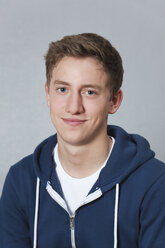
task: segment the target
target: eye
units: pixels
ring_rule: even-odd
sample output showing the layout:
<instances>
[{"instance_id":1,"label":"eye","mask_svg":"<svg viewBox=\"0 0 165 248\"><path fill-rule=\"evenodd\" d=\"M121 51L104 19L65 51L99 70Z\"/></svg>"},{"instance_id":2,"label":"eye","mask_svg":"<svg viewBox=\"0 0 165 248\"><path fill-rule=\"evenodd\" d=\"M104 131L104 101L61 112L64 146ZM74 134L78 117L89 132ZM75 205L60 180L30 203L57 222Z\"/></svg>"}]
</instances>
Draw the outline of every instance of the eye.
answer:
<instances>
[{"instance_id":1,"label":"eye","mask_svg":"<svg viewBox=\"0 0 165 248\"><path fill-rule=\"evenodd\" d=\"M86 93L88 95L95 95L97 93L95 91L91 90L87 90Z\"/></svg>"},{"instance_id":2,"label":"eye","mask_svg":"<svg viewBox=\"0 0 165 248\"><path fill-rule=\"evenodd\" d=\"M60 87L62 88L58 88L57 91L61 93L65 93L67 91L65 87Z\"/></svg>"}]
</instances>

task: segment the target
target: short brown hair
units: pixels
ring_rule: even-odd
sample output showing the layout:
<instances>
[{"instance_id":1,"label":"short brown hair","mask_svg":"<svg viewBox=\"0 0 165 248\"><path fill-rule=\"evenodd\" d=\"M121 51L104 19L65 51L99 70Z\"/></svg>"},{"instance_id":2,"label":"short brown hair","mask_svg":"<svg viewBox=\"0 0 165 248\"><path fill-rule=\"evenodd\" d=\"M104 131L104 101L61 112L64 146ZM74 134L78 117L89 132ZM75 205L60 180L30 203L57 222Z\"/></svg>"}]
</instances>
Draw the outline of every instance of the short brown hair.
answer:
<instances>
[{"instance_id":1,"label":"short brown hair","mask_svg":"<svg viewBox=\"0 0 165 248\"><path fill-rule=\"evenodd\" d=\"M122 84L124 70L123 69L122 61L121 57L118 52L111 44L108 40L96 34L92 33L81 33L83 34L72 35L63 37L62 39L55 42L51 42L48 50L46 56L45 54L46 74L48 87L49 87L53 69L62 58L66 57L75 57L79 58L92 57L99 61L102 64L103 68L109 75L110 80L109 80L112 96L119 90Z\"/></svg>"}]
</instances>

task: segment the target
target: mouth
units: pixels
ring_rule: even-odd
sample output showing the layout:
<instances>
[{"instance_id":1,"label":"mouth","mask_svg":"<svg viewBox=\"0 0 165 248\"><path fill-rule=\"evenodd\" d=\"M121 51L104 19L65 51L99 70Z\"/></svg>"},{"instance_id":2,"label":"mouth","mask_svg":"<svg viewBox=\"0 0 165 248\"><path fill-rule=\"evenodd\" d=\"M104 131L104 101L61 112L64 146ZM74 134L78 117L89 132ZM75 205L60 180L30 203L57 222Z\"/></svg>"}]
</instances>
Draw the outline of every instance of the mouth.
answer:
<instances>
[{"instance_id":1,"label":"mouth","mask_svg":"<svg viewBox=\"0 0 165 248\"><path fill-rule=\"evenodd\" d=\"M62 118L63 121L67 124L71 126L78 126L83 124L86 120L77 119L71 118Z\"/></svg>"}]
</instances>

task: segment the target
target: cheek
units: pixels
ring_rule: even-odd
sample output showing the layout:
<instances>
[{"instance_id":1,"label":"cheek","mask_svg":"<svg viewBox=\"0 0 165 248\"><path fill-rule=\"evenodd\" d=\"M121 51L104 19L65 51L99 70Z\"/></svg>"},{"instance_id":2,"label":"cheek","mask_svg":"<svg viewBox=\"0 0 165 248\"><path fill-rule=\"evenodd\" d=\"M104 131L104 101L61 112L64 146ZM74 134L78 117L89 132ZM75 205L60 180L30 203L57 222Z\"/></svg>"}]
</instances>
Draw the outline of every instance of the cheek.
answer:
<instances>
[{"instance_id":1,"label":"cheek","mask_svg":"<svg viewBox=\"0 0 165 248\"><path fill-rule=\"evenodd\" d=\"M50 104L49 108L50 106L50 111L53 113L58 113L66 111L65 110L65 102L60 99L56 98L54 98L50 100Z\"/></svg>"},{"instance_id":2,"label":"cheek","mask_svg":"<svg viewBox=\"0 0 165 248\"><path fill-rule=\"evenodd\" d=\"M94 116L96 115L101 116L108 115L109 109L109 105L107 104L103 101L99 101L99 102L92 103L88 102L86 105L86 109L85 107L87 113Z\"/></svg>"}]
</instances>

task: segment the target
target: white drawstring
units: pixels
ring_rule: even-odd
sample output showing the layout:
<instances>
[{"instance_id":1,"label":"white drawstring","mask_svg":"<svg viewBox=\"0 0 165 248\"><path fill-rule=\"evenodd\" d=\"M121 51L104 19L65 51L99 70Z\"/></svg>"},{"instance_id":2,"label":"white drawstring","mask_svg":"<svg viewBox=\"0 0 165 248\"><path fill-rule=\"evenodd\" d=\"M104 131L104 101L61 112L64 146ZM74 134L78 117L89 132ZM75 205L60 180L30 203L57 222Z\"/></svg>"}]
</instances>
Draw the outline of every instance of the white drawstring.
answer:
<instances>
[{"instance_id":1,"label":"white drawstring","mask_svg":"<svg viewBox=\"0 0 165 248\"><path fill-rule=\"evenodd\" d=\"M37 231L38 217L39 201L39 192L40 184L40 180L41 179L37 178L36 193L36 198L35 207L35 211L34 226L34 235L33 244L33 248L37 248Z\"/></svg>"},{"instance_id":2,"label":"white drawstring","mask_svg":"<svg viewBox=\"0 0 165 248\"><path fill-rule=\"evenodd\" d=\"M119 197L119 184L116 184L116 188L115 203L114 218L114 248L117 248L117 227L118 215L118 211Z\"/></svg>"},{"instance_id":3,"label":"white drawstring","mask_svg":"<svg viewBox=\"0 0 165 248\"><path fill-rule=\"evenodd\" d=\"M40 180L38 177L37 179L36 192L36 196L35 211L34 228L34 233L33 248L37 248L37 230L38 218L39 202L39 192L40 184ZM119 197L119 184L116 184L116 188L115 201L114 218L114 248L117 248L117 229L118 213Z\"/></svg>"}]
</instances>

